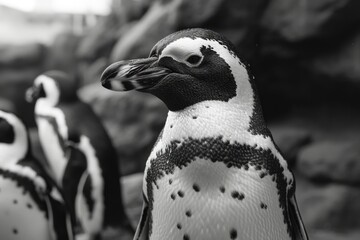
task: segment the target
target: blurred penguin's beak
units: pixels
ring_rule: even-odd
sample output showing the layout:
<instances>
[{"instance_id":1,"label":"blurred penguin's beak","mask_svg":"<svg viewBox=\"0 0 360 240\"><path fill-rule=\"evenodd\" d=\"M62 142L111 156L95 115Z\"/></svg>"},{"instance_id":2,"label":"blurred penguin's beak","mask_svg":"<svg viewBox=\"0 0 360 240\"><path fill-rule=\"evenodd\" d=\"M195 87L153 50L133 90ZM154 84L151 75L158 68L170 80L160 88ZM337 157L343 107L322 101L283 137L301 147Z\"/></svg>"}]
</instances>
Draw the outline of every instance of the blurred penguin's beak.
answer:
<instances>
[{"instance_id":1,"label":"blurred penguin's beak","mask_svg":"<svg viewBox=\"0 0 360 240\"><path fill-rule=\"evenodd\" d=\"M158 57L150 57L148 58L122 61L116 62L107 67L103 73L101 77L101 82L104 87L113 90L118 91L141 90L145 90L150 88L154 86L161 80L170 73L170 70L166 68L158 66Z\"/></svg>"},{"instance_id":2,"label":"blurred penguin's beak","mask_svg":"<svg viewBox=\"0 0 360 240\"><path fill-rule=\"evenodd\" d=\"M32 103L36 101L38 99L45 96L46 95L42 84L41 84L37 86L33 85L32 87L28 88L25 94L25 98L27 102Z\"/></svg>"}]
</instances>

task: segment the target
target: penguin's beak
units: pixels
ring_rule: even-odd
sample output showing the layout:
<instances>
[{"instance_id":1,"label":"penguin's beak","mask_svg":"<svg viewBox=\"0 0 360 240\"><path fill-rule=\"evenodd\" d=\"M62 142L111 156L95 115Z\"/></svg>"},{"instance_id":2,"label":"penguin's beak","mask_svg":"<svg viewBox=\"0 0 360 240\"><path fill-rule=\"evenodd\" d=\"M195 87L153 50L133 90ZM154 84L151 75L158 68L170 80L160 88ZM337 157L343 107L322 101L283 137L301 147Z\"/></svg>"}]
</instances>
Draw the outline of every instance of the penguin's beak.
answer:
<instances>
[{"instance_id":1,"label":"penguin's beak","mask_svg":"<svg viewBox=\"0 0 360 240\"><path fill-rule=\"evenodd\" d=\"M33 85L32 87L28 88L25 94L25 98L27 102L31 103L36 101L38 99L42 97L45 97L46 95L42 84L38 85Z\"/></svg>"},{"instance_id":2,"label":"penguin's beak","mask_svg":"<svg viewBox=\"0 0 360 240\"><path fill-rule=\"evenodd\" d=\"M149 89L153 87L171 72L168 68L158 66L158 57L150 57L148 58L138 59L132 60L128 60L116 62L107 67L103 73L101 77L101 82L104 87L111 90L119 91L140 90L144 90Z\"/></svg>"}]
</instances>

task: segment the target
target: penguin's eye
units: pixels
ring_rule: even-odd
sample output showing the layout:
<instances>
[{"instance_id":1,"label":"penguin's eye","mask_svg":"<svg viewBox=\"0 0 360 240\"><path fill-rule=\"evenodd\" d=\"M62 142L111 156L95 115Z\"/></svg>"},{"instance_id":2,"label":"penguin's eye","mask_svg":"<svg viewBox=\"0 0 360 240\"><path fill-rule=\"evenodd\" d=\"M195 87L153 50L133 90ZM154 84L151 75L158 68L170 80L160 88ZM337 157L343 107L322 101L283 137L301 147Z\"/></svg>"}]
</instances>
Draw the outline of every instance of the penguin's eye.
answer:
<instances>
[{"instance_id":1,"label":"penguin's eye","mask_svg":"<svg viewBox=\"0 0 360 240\"><path fill-rule=\"evenodd\" d=\"M192 55L190 56L185 60L192 65L198 65L202 59L202 57L198 55Z\"/></svg>"}]
</instances>

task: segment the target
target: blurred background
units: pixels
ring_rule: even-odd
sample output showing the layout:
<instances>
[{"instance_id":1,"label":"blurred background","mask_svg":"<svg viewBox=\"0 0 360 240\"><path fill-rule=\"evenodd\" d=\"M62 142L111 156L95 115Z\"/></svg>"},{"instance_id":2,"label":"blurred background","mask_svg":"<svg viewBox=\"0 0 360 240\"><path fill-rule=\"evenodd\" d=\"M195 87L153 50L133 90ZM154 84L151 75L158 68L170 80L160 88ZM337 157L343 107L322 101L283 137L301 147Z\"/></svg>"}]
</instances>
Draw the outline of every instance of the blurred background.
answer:
<instances>
[{"instance_id":1,"label":"blurred background","mask_svg":"<svg viewBox=\"0 0 360 240\"><path fill-rule=\"evenodd\" d=\"M135 223L141 207L141 176L147 156L163 125L167 114L167 109L159 100L149 95L136 93L113 93L102 88L98 80L106 66L116 60L147 56L152 46L163 37L177 30L193 27L209 28L226 36L238 47L241 57L249 63L256 80L266 119L277 143L292 167L297 177L297 196L300 209L311 239L318 240L345 240L360 239L360 54L360 1L354 0L127 0L0 0L0 105L17 112L26 122L30 128L35 150L41 158L41 153L38 147L32 106L25 102L24 93L38 74L50 69L59 69L77 77L81 82L79 93L82 99L90 104L103 121L117 149L123 178L125 204Z\"/></svg>"}]
</instances>

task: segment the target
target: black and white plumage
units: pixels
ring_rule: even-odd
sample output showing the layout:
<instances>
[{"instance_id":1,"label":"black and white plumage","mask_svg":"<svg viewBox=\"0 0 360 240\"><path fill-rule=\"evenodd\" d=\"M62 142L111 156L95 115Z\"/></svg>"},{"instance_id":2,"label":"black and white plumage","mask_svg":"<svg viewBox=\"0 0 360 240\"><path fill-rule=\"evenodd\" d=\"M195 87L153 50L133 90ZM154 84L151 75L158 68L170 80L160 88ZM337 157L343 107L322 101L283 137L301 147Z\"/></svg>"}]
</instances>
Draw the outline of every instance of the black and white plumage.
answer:
<instances>
[{"instance_id":1,"label":"black and white plumage","mask_svg":"<svg viewBox=\"0 0 360 240\"><path fill-rule=\"evenodd\" d=\"M116 231L122 229L132 234L133 230L123 207L119 179L119 166L116 152L108 135L100 120L95 114L90 106L80 100L77 95L77 82L64 73L57 71L51 71L43 74L35 79L33 86L27 93L28 98L35 101L35 115L41 144L49 164L57 181L64 191L66 199L72 208L73 217L78 220L86 235L97 236L106 230L112 229Z\"/></svg>"},{"instance_id":2,"label":"black and white plumage","mask_svg":"<svg viewBox=\"0 0 360 240\"><path fill-rule=\"evenodd\" d=\"M308 239L296 204L294 178L286 162L277 148L265 123L253 80L249 75L245 65L239 59L234 46L227 40L213 31L202 29L189 29L172 34L159 41L152 49L149 58L117 62L109 66L104 72L101 79L103 86L112 90L123 91L134 89L152 94L163 100L170 110L164 128L147 161L143 183L144 201L143 214L138 226L135 239L182 239L186 240L219 239L266 239L289 240Z\"/></svg>"},{"instance_id":3,"label":"black and white plumage","mask_svg":"<svg viewBox=\"0 0 360 240\"><path fill-rule=\"evenodd\" d=\"M48 175L39 162L32 155L29 145L27 131L22 121L13 114L0 110L0 220L0 239L5 240L20 240L24 239L33 240L73 240L73 233L70 215L67 210L63 197L56 185Z\"/></svg>"}]
</instances>

